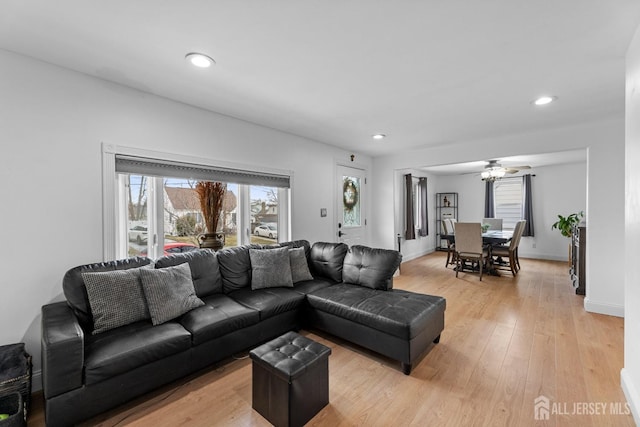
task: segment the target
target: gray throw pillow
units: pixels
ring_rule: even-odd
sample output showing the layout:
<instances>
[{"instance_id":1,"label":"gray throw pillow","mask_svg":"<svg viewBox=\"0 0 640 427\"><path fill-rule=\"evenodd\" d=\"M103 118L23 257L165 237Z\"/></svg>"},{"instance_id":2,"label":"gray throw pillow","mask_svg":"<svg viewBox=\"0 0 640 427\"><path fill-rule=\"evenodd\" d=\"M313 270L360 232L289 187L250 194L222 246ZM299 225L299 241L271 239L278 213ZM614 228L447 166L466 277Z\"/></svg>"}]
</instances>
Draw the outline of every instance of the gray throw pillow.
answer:
<instances>
[{"instance_id":1,"label":"gray throw pillow","mask_svg":"<svg viewBox=\"0 0 640 427\"><path fill-rule=\"evenodd\" d=\"M151 270L141 270L141 279L153 325L157 325L178 317L187 312L205 304L196 295L192 279L191 270L188 263L184 263L176 266Z\"/></svg>"},{"instance_id":2,"label":"gray throw pillow","mask_svg":"<svg viewBox=\"0 0 640 427\"><path fill-rule=\"evenodd\" d=\"M252 290L275 287L293 287L289 255L289 249L286 247L274 249L249 249L252 275L251 280L251 286Z\"/></svg>"},{"instance_id":3,"label":"gray throw pillow","mask_svg":"<svg viewBox=\"0 0 640 427\"><path fill-rule=\"evenodd\" d=\"M291 271L292 281L294 284L302 281L313 280L313 277L310 272L305 253L305 247L295 248L289 249L289 254Z\"/></svg>"},{"instance_id":4,"label":"gray throw pillow","mask_svg":"<svg viewBox=\"0 0 640 427\"><path fill-rule=\"evenodd\" d=\"M86 289L92 313L94 329L92 334L97 334L141 320L149 319L150 315L146 303L140 279L140 270L150 270L151 264L149 267L135 268L130 269L99 272L85 272L81 273Z\"/></svg>"}]
</instances>

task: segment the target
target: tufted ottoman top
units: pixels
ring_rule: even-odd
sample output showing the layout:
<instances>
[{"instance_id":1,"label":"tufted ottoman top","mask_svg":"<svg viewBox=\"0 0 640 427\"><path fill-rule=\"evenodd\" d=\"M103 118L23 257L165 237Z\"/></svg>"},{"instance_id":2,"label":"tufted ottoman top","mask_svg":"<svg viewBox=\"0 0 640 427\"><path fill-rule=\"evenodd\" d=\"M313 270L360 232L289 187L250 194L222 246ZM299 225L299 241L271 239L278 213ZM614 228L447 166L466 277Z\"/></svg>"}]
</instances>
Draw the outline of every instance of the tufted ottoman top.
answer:
<instances>
[{"instance_id":1,"label":"tufted ottoman top","mask_svg":"<svg viewBox=\"0 0 640 427\"><path fill-rule=\"evenodd\" d=\"M331 349L317 342L293 332L288 332L283 335L250 351L250 356L252 360L285 380L290 382L294 379L302 374L308 369L331 354Z\"/></svg>"}]
</instances>

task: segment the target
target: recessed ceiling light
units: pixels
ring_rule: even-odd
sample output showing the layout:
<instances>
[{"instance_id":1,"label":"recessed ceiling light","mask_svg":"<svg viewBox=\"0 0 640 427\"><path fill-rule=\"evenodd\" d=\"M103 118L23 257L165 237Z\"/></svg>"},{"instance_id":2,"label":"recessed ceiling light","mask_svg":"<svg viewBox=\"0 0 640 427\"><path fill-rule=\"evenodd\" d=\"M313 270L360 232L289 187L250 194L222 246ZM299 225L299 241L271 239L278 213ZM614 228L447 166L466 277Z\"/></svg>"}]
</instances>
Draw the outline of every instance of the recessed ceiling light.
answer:
<instances>
[{"instance_id":1,"label":"recessed ceiling light","mask_svg":"<svg viewBox=\"0 0 640 427\"><path fill-rule=\"evenodd\" d=\"M542 96L531 102L535 105L538 106L546 105L558 99L557 96Z\"/></svg>"},{"instance_id":2,"label":"recessed ceiling light","mask_svg":"<svg viewBox=\"0 0 640 427\"><path fill-rule=\"evenodd\" d=\"M191 64L197 67L202 68L207 68L216 63L214 59L208 56L200 53L188 53L185 57Z\"/></svg>"},{"instance_id":3,"label":"recessed ceiling light","mask_svg":"<svg viewBox=\"0 0 640 427\"><path fill-rule=\"evenodd\" d=\"M385 138L387 136L384 134L376 134L371 137L376 140L381 140Z\"/></svg>"}]
</instances>

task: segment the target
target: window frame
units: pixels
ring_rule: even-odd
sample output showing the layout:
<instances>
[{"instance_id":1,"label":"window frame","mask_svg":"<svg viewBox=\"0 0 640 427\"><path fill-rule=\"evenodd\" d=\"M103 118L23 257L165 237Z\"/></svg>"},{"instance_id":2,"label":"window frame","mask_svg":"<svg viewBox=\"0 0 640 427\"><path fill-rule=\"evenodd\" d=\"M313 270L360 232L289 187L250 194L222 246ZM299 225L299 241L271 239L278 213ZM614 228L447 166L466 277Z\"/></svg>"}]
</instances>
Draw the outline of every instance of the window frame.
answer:
<instances>
[{"instance_id":1,"label":"window frame","mask_svg":"<svg viewBox=\"0 0 640 427\"><path fill-rule=\"evenodd\" d=\"M125 177L116 172L116 155L126 155L165 161L232 169L243 171L277 175L284 175L289 176L290 188L278 188L278 241L285 241L290 240L291 232L291 196L294 184L294 175L292 171L231 162L222 162L200 157L189 156L124 146L102 142L103 241L103 261L114 260L119 253L127 253L123 249L127 244L127 232L121 234L119 224L126 224L126 210L121 207L126 205L125 195L118 191L119 181ZM250 210L246 208L238 217L238 245L249 243L251 237L250 222ZM148 193L148 217L163 212L163 196L158 197L154 190ZM150 243L156 236L164 236L164 221L154 221L155 225L154 229L148 228L148 239ZM249 184L238 184L238 206L245 198L248 207L250 203ZM155 240L155 246L148 252L150 257L155 258L162 256L163 252ZM154 177L155 184L149 188L162 188L162 177Z\"/></svg>"}]
</instances>

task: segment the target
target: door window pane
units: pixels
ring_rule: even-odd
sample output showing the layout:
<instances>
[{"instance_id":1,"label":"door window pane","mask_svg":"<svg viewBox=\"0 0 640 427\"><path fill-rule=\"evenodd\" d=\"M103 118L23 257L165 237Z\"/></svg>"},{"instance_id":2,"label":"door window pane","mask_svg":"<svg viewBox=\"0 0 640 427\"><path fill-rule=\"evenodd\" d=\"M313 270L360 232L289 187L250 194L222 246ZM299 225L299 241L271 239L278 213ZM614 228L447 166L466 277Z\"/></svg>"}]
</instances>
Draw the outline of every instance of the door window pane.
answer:
<instances>
[{"instance_id":1,"label":"door window pane","mask_svg":"<svg viewBox=\"0 0 640 427\"><path fill-rule=\"evenodd\" d=\"M249 186L251 213L250 223L251 235L250 242L257 244L269 244L278 242L278 217L279 213L278 192L278 188L274 187L260 186Z\"/></svg>"},{"instance_id":2,"label":"door window pane","mask_svg":"<svg viewBox=\"0 0 640 427\"><path fill-rule=\"evenodd\" d=\"M343 176L343 208L342 210L343 214L342 223L343 227L357 227L361 225L360 198L361 185L359 177Z\"/></svg>"}]
</instances>

